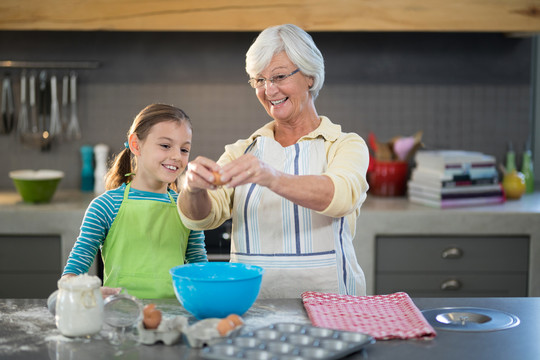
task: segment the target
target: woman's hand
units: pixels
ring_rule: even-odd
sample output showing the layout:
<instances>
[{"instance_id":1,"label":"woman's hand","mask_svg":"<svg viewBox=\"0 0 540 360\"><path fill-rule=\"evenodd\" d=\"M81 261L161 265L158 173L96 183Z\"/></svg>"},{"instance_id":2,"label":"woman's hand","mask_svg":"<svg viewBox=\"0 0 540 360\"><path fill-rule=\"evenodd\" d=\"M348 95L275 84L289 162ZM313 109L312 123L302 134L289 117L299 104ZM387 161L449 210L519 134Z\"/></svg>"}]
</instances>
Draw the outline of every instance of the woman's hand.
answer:
<instances>
[{"instance_id":1,"label":"woman's hand","mask_svg":"<svg viewBox=\"0 0 540 360\"><path fill-rule=\"evenodd\" d=\"M322 175L292 175L281 172L261 161L252 154L246 154L233 161L223 166L221 173L221 180L228 182L226 186L233 187L249 183L254 183L266 187L275 193L301 206L318 211L321 211L328 207L334 195L334 186L332 181L328 176Z\"/></svg>"},{"instance_id":2,"label":"woman's hand","mask_svg":"<svg viewBox=\"0 0 540 360\"><path fill-rule=\"evenodd\" d=\"M255 183L261 186L267 187L272 190L272 186L281 173L251 154L245 154L237 159L227 164L222 168L221 175L221 180L226 183L230 188L249 183Z\"/></svg>"},{"instance_id":3,"label":"woman's hand","mask_svg":"<svg viewBox=\"0 0 540 360\"><path fill-rule=\"evenodd\" d=\"M332 180L326 175L292 175L281 172L261 161L252 154L245 154L240 157L226 164L222 168L212 160L202 157L198 157L189 164L182 189L182 201L178 201L178 206L182 213L190 219L199 220L204 219L210 212L211 204L207 190L217 188L212 182L217 178L212 172L217 171L226 187L234 187L250 183L254 183L266 187L275 193L301 206L318 211L324 210L331 202L334 192L334 186Z\"/></svg>"}]
</instances>

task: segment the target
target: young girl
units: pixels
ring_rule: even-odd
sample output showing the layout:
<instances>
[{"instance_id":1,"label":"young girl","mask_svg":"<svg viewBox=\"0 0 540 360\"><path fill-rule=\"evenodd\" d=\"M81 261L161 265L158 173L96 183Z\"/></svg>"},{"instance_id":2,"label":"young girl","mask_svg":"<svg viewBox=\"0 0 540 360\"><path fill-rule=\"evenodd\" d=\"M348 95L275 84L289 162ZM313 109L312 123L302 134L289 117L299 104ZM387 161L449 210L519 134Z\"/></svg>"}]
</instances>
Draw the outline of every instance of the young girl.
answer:
<instances>
[{"instance_id":1,"label":"young girl","mask_svg":"<svg viewBox=\"0 0 540 360\"><path fill-rule=\"evenodd\" d=\"M125 149L118 155L106 176L106 192L92 201L87 210L82 223L80 234L71 252L63 273L63 277L87 273L100 247L104 266L104 279L102 291L104 295L113 293L120 288L125 288L128 293L139 298L175 298L169 269L180 264L207 261L203 231L189 231L183 224L176 209L177 194L176 181L188 164L192 135L191 121L183 111L175 107L161 104L152 104L143 109L135 118L129 131Z\"/></svg>"}]
</instances>

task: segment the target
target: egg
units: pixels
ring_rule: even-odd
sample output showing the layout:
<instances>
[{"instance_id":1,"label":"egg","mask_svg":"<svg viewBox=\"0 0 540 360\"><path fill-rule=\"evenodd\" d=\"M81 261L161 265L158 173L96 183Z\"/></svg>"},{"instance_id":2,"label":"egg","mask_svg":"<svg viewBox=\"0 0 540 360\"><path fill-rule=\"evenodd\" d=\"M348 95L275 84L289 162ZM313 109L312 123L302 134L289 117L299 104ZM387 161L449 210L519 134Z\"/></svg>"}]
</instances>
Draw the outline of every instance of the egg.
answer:
<instances>
[{"instance_id":1,"label":"egg","mask_svg":"<svg viewBox=\"0 0 540 360\"><path fill-rule=\"evenodd\" d=\"M221 181L221 174L219 172L215 171L213 171L214 181L213 180L213 185L218 186L224 185L226 183Z\"/></svg>"},{"instance_id":2,"label":"egg","mask_svg":"<svg viewBox=\"0 0 540 360\"><path fill-rule=\"evenodd\" d=\"M224 318L222 319L217 323L216 328L221 336L225 336L228 334L237 327L243 325L243 321L240 316L239 316L235 314L231 314Z\"/></svg>"},{"instance_id":3,"label":"egg","mask_svg":"<svg viewBox=\"0 0 540 360\"><path fill-rule=\"evenodd\" d=\"M226 319L229 319L235 326L236 327L242 325L244 323L240 316L239 316L236 314L231 314L227 316Z\"/></svg>"},{"instance_id":4,"label":"egg","mask_svg":"<svg viewBox=\"0 0 540 360\"><path fill-rule=\"evenodd\" d=\"M231 320L227 318L223 318L217 323L216 327L218 331L221 336L226 336L228 333L234 329L235 325Z\"/></svg>"},{"instance_id":5,"label":"egg","mask_svg":"<svg viewBox=\"0 0 540 360\"><path fill-rule=\"evenodd\" d=\"M143 308L143 323L146 329L156 329L159 325L161 321L162 317L162 315L161 311L155 308L155 304L152 303L147 305Z\"/></svg>"}]
</instances>

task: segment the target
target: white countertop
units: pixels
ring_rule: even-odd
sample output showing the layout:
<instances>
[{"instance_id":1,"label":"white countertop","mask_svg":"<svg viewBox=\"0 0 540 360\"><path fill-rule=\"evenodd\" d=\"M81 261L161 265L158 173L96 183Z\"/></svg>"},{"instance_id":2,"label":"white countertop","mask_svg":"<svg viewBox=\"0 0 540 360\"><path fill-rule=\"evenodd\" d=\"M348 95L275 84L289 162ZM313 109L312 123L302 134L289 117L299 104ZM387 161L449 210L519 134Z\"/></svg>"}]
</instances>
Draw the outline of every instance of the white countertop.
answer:
<instances>
[{"instance_id":1,"label":"white countertop","mask_svg":"<svg viewBox=\"0 0 540 360\"><path fill-rule=\"evenodd\" d=\"M363 205L357 224L357 229L354 244L358 260L365 273L368 287L368 294L374 294L375 260L375 238L380 235L447 235L458 236L481 235L521 235L529 235L530 241L529 296L540 296L540 191L533 194L525 195L519 200L508 201L502 204L448 209L443 210L410 203L406 197L386 197L369 196ZM34 205L23 203L19 195L13 191L0 192L0 234L60 234L62 239L62 256L63 266L78 235L81 222L88 205L95 195L91 193L82 193L76 190L61 190L56 193L51 203Z\"/></svg>"},{"instance_id":2,"label":"white countertop","mask_svg":"<svg viewBox=\"0 0 540 360\"><path fill-rule=\"evenodd\" d=\"M521 213L540 214L540 192L536 192L532 194L527 194L518 200L509 200L504 203L492 205L456 208L452 209L438 209L409 202L406 197L384 197L369 195L362 207L362 213L381 212L402 212L428 214L469 213ZM9 212L29 211L33 212L86 210L87 206L95 196L94 192L84 193L77 190L60 190L54 196L50 203L42 204L34 204L24 203L19 194L13 191L0 191L0 211Z\"/></svg>"},{"instance_id":3,"label":"white countertop","mask_svg":"<svg viewBox=\"0 0 540 360\"><path fill-rule=\"evenodd\" d=\"M362 207L362 211L367 212L380 211L391 212L403 211L419 213L431 213L435 212L445 214L453 212L466 213L535 213L540 214L540 192L536 192L532 194L527 194L518 200L509 200L500 204L493 204L482 206L463 207L450 209L438 209L426 206L415 204L408 201L407 197L391 197L369 196Z\"/></svg>"}]
</instances>

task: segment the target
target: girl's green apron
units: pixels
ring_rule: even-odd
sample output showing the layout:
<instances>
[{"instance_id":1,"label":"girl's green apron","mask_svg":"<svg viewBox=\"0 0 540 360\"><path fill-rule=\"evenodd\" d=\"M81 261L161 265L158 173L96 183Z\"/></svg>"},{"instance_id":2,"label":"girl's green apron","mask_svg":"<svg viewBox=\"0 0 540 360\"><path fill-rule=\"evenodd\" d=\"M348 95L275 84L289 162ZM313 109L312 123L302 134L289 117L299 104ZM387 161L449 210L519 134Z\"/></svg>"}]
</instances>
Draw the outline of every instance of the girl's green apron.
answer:
<instances>
[{"instance_id":1,"label":"girl's green apron","mask_svg":"<svg viewBox=\"0 0 540 360\"><path fill-rule=\"evenodd\" d=\"M148 200L132 200L128 198L130 184L127 183L122 204L105 240L102 250L102 254L104 265L104 286L125 288L129 294L143 299L171 298L175 297L169 269L175 266L183 264L190 230L185 227L181 221L174 200L169 193L170 203Z\"/></svg>"}]
</instances>

